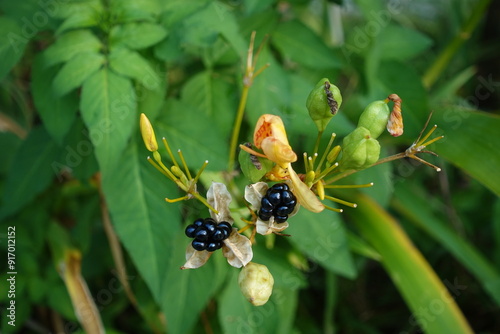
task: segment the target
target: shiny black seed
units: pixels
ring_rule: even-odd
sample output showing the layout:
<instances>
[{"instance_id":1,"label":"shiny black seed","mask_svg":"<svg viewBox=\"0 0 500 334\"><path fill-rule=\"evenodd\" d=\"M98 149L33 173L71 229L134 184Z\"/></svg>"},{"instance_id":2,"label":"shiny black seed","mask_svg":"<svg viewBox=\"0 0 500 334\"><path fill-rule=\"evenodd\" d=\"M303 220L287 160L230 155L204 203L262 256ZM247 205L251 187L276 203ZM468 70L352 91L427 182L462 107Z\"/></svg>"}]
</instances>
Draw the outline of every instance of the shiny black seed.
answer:
<instances>
[{"instance_id":1,"label":"shiny black seed","mask_svg":"<svg viewBox=\"0 0 500 334\"><path fill-rule=\"evenodd\" d=\"M285 206L284 205L277 207L274 212L276 216L284 216L289 214L293 211L293 207Z\"/></svg>"},{"instance_id":2,"label":"shiny black seed","mask_svg":"<svg viewBox=\"0 0 500 334\"><path fill-rule=\"evenodd\" d=\"M217 249L220 249L223 245L223 243L221 242L216 242L217 246Z\"/></svg>"},{"instance_id":3,"label":"shiny black seed","mask_svg":"<svg viewBox=\"0 0 500 334\"><path fill-rule=\"evenodd\" d=\"M218 249L217 247L219 243L220 242L211 242L206 246L206 250L210 252L212 252Z\"/></svg>"},{"instance_id":4,"label":"shiny black seed","mask_svg":"<svg viewBox=\"0 0 500 334\"><path fill-rule=\"evenodd\" d=\"M288 217L287 215L282 216L278 215L277 215L273 218L275 218L275 222L279 223L283 223L287 221Z\"/></svg>"},{"instance_id":5,"label":"shiny black seed","mask_svg":"<svg viewBox=\"0 0 500 334\"><path fill-rule=\"evenodd\" d=\"M221 241L228 237L227 231L226 231L222 228L218 228L213 232L215 233L211 236L211 240L216 241Z\"/></svg>"},{"instance_id":6,"label":"shiny black seed","mask_svg":"<svg viewBox=\"0 0 500 334\"><path fill-rule=\"evenodd\" d=\"M269 200L267 197L263 197L261 200L261 208L265 209L269 209L272 210L274 206Z\"/></svg>"},{"instance_id":7,"label":"shiny black seed","mask_svg":"<svg viewBox=\"0 0 500 334\"><path fill-rule=\"evenodd\" d=\"M223 221L219 223L218 224L218 228L226 229L229 233L231 232L232 228L231 224L227 222Z\"/></svg>"},{"instance_id":8,"label":"shiny black seed","mask_svg":"<svg viewBox=\"0 0 500 334\"><path fill-rule=\"evenodd\" d=\"M284 191L281 193L282 197L282 203L288 205L286 206L291 206L292 204L290 203L296 203L296 199L292 192L288 191Z\"/></svg>"},{"instance_id":9,"label":"shiny black seed","mask_svg":"<svg viewBox=\"0 0 500 334\"><path fill-rule=\"evenodd\" d=\"M267 221L271 218L272 214L273 213L264 213L260 211L259 210L259 215L258 213L259 218L263 221Z\"/></svg>"},{"instance_id":10,"label":"shiny black seed","mask_svg":"<svg viewBox=\"0 0 500 334\"><path fill-rule=\"evenodd\" d=\"M205 229L200 229L195 232L195 238L200 241L205 241L209 238L209 234L207 230Z\"/></svg>"},{"instance_id":11,"label":"shiny black seed","mask_svg":"<svg viewBox=\"0 0 500 334\"><path fill-rule=\"evenodd\" d=\"M217 225L213 219L209 218L207 219L206 219L203 226L207 231L209 236L213 235L214 231L215 233L216 227Z\"/></svg>"},{"instance_id":12,"label":"shiny black seed","mask_svg":"<svg viewBox=\"0 0 500 334\"><path fill-rule=\"evenodd\" d=\"M276 191L273 191L266 195L266 196L270 203L274 206L280 204L281 200L282 197L280 192Z\"/></svg>"},{"instance_id":13,"label":"shiny black seed","mask_svg":"<svg viewBox=\"0 0 500 334\"><path fill-rule=\"evenodd\" d=\"M272 190L278 190L280 191L285 190L289 190L289 188L287 184L283 183L278 183L280 184L276 184L271 187Z\"/></svg>"},{"instance_id":14,"label":"shiny black seed","mask_svg":"<svg viewBox=\"0 0 500 334\"><path fill-rule=\"evenodd\" d=\"M196 219L193 224L193 225L197 227L201 227L204 223L204 220L200 218L198 219Z\"/></svg>"},{"instance_id":15,"label":"shiny black seed","mask_svg":"<svg viewBox=\"0 0 500 334\"><path fill-rule=\"evenodd\" d=\"M186 227L185 232L186 236L190 238L194 238L197 227L193 224L191 224Z\"/></svg>"},{"instance_id":16,"label":"shiny black seed","mask_svg":"<svg viewBox=\"0 0 500 334\"><path fill-rule=\"evenodd\" d=\"M200 241L196 239L192 241L192 246L195 250L200 251L205 250L207 246L207 245L204 241Z\"/></svg>"}]
</instances>

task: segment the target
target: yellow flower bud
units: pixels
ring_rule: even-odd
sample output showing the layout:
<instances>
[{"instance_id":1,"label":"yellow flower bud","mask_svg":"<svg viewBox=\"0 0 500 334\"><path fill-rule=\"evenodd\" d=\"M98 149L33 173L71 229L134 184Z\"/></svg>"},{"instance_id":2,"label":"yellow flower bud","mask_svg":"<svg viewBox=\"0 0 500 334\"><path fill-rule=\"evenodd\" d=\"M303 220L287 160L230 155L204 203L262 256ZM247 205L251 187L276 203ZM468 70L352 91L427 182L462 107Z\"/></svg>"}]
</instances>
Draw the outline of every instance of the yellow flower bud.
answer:
<instances>
[{"instance_id":1,"label":"yellow flower bud","mask_svg":"<svg viewBox=\"0 0 500 334\"><path fill-rule=\"evenodd\" d=\"M265 265L249 262L241 271L238 278L238 283L242 292L242 293L249 302L256 306L260 306L265 304L271 296L274 283L273 277Z\"/></svg>"},{"instance_id":2,"label":"yellow flower bud","mask_svg":"<svg viewBox=\"0 0 500 334\"><path fill-rule=\"evenodd\" d=\"M140 121L140 130L146 147L149 151L154 152L158 150L158 146L153 128L149 120L145 114L141 112Z\"/></svg>"}]
</instances>

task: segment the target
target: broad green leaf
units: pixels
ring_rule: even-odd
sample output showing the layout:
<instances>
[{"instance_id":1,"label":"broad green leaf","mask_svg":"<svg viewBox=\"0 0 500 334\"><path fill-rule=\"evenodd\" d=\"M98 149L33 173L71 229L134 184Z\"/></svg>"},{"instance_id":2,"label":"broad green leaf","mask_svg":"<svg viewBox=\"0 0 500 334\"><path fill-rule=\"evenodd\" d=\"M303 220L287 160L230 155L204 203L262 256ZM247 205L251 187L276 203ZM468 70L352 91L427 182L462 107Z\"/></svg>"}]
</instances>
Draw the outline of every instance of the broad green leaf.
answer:
<instances>
[{"instance_id":1,"label":"broad green leaf","mask_svg":"<svg viewBox=\"0 0 500 334\"><path fill-rule=\"evenodd\" d=\"M422 255L415 247L401 228L393 218L369 197L360 194L356 198L358 205L357 209L346 212L362 235L375 249L382 257L381 262L412 312L412 317L426 333L472 333L472 330L455 302L453 297ZM435 304L440 305L440 313L434 315L431 321L422 310L427 310Z\"/></svg>"},{"instance_id":2,"label":"broad green leaf","mask_svg":"<svg viewBox=\"0 0 500 334\"><path fill-rule=\"evenodd\" d=\"M167 31L162 26L151 23L144 22L142 23L128 23L121 25L114 26L111 30L110 35L110 43L112 47L125 46L134 49L143 49L155 45L167 36Z\"/></svg>"},{"instance_id":3,"label":"broad green leaf","mask_svg":"<svg viewBox=\"0 0 500 334\"><path fill-rule=\"evenodd\" d=\"M101 1L97 0L84 0L82 1L74 1L66 3L61 3L58 7L58 9L55 14L58 17L64 19L64 21L59 27L56 32L57 35L67 30L79 28L83 28L97 26L103 17L105 10Z\"/></svg>"},{"instance_id":4,"label":"broad green leaf","mask_svg":"<svg viewBox=\"0 0 500 334\"><path fill-rule=\"evenodd\" d=\"M381 57L385 59L408 60L414 57L430 47L432 43L432 40L418 31L391 24L390 24L381 32L377 39L379 46L383 51Z\"/></svg>"},{"instance_id":5,"label":"broad green leaf","mask_svg":"<svg viewBox=\"0 0 500 334\"><path fill-rule=\"evenodd\" d=\"M57 74L58 68L54 67L47 68L42 54L35 57L32 69L32 93L35 106L47 130L54 140L60 144L69 130L75 118L78 108L79 99L76 91L61 97L56 96L50 84L49 84Z\"/></svg>"},{"instance_id":6,"label":"broad green leaf","mask_svg":"<svg viewBox=\"0 0 500 334\"><path fill-rule=\"evenodd\" d=\"M246 57L247 43L239 33L238 24L235 18L224 3L216 2L210 2L207 6L191 15L183 21L182 36L184 43L197 46L204 47L212 45L215 41L220 33L231 45L238 54L242 57Z\"/></svg>"},{"instance_id":7,"label":"broad green leaf","mask_svg":"<svg viewBox=\"0 0 500 334\"><path fill-rule=\"evenodd\" d=\"M20 60L24 53L25 48L32 36L26 36L20 26L13 20L7 17L1 16L0 21L0 80L2 80L16 63Z\"/></svg>"},{"instance_id":8,"label":"broad green leaf","mask_svg":"<svg viewBox=\"0 0 500 334\"><path fill-rule=\"evenodd\" d=\"M120 22L126 22L146 20L152 21L157 16L161 13L161 6L159 0L115 0L111 2L111 13L115 15L119 18Z\"/></svg>"},{"instance_id":9,"label":"broad green leaf","mask_svg":"<svg viewBox=\"0 0 500 334\"><path fill-rule=\"evenodd\" d=\"M248 95L246 115L252 127L254 126L259 118L263 114L274 114L283 117L290 103L290 83L288 79L288 75L283 69L272 55L268 48L264 47L260 55L256 68L259 68L268 62L271 65L258 76L254 80ZM286 126L286 117L284 120Z\"/></svg>"},{"instance_id":10,"label":"broad green leaf","mask_svg":"<svg viewBox=\"0 0 500 334\"><path fill-rule=\"evenodd\" d=\"M342 64L340 56L333 50L327 47L321 39L304 25L298 21L289 21L279 25L272 35L272 42L281 53L281 55L285 60L289 60L313 69L339 68Z\"/></svg>"},{"instance_id":11,"label":"broad green leaf","mask_svg":"<svg viewBox=\"0 0 500 334\"><path fill-rule=\"evenodd\" d=\"M83 182L87 182L99 169L89 131L84 124L82 118L78 117L72 125L67 135L64 139L65 143L64 149L59 162L61 163L61 168L70 168L73 177L82 181Z\"/></svg>"},{"instance_id":12,"label":"broad green leaf","mask_svg":"<svg viewBox=\"0 0 500 334\"><path fill-rule=\"evenodd\" d=\"M109 55L109 62L111 69L117 73L136 80L147 88L152 90L157 89L160 85L160 79L147 60L138 53L124 48L114 48Z\"/></svg>"},{"instance_id":13,"label":"broad green leaf","mask_svg":"<svg viewBox=\"0 0 500 334\"><path fill-rule=\"evenodd\" d=\"M192 239L187 238L183 231L179 231L175 236L169 239L172 246L169 257L163 257L165 264L168 264L168 269L161 282L161 294L159 294L159 303L166 317L168 332L181 334L191 332L199 317L199 313L205 308L208 302L220 289L228 284L234 284L227 281L227 272L238 270L229 265L223 256L221 251L216 251L204 266L196 269L189 269L181 270L180 267L185 263L185 252L188 245Z\"/></svg>"},{"instance_id":14,"label":"broad green leaf","mask_svg":"<svg viewBox=\"0 0 500 334\"><path fill-rule=\"evenodd\" d=\"M398 211L428 233L442 245L470 271L478 280L499 306L500 304L500 272L476 248L461 237L450 228L444 224L442 220L436 218L436 214L428 204L427 195L409 187L405 184L405 186L397 187L396 194L394 198L394 205Z\"/></svg>"},{"instance_id":15,"label":"broad green leaf","mask_svg":"<svg viewBox=\"0 0 500 334\"><path fill-rule=\"evenodd\" d=\"M175 100L168 100L164 111L156 121L151 120L157 136L166 138L173 152L181 149L189 167L193 169L199 169L206 159L210 162L207 167L208 170L221 170L225 168L227 163L228 149L228 141L225 135L227 130L216 127L213 123L213 119L197 109L188 104ZM161 148L160 151L167 157L165 149Z\"/></svg>"},{"instance_id":16,"label":"broad green leaf","mask_svg":"<svg viewBox=\"0 0 500 334\"><path fill-rule=\"evenodd\" d=\"M237 102L234 98L235 91L234 86L218 77L211 71L203 71L194 76L185 83L181 92L181 100L192 108L196 110L196 113L204 113L216 122L218 128L225 131L223 137L229 137L232 126L234 122L237 106Z\"/></svg>"},{"instance_id":17,"label":"broad green leaf","mask_svg":"<svg viewBox=\"0 0 500 334\"><path fill-rule=\"evenodd\" d=\"M81 86L83 82L98 70L106 60L102 54L94 53L82 53L77 55L64 64L64 65L55 77L52 86L56 96L60 97Z\"/></svg>"},{"instance_id":18,"label":"broad green leaf","mask_svg":"<svg viewBox=\"0 0 500 334\"><path fill-rule=\"evenodd\" d=\"M62 62L66 62L77 55L84 53L93 53L95 54L99 52L103 46L101 41L89 30L83 29L79 29L77 30L70 31L59 36L55 43L46 49L43 54L45 66L51 66Z\"/></svg>"},{"instance_id":19,"label":"broad green leaf","mask_svg":"<svg viewBox=\"0 0 500 334\"><path fill-rule=\"evenodd\" d=\"M168 262L171 257L174 237L180 229L180 213L178 205L165 203L164 197L175 197L179 190L170 181L146 161L148 153L137 140L129 145L120 155L116 169L105 169L102 173L102 187L116 233L125 247L158 303L162 303L160 292ZM184 259L179 259L179 267Z\"/></svg>"},{"instance_id":20,"label":"broad green leaf","mask_svg":"<svg viewBox=\"0 0 500 334\"><path fill-rule=\"evenodd\" d=\"M496 153L500 144L500 137L497 132L500 128L500 116L482 112L470 111L457 106L451 106L437 109L432 120L433 123L439 125L434 136L445 135L444 139L431 146L430 149L436 152L443 158L448 160L476 179L497 195L500 195L500 175L498 171L500 167L500 156Z\"/></svg>"},{"instance_id":21,"label":"broad green leaf","mask_svg":"<svg viewBox=\"0 0 500 334\"><path fill-rule=\"evenodd\" d=\"M136 126L138 119L136 112L136 95L130 80L115 74L107 68L103 68L96 72L83 83L80 107L83 119L90 133L90 138L95 148L96 155L101 171L107 172L109 168L116 164L126 146L132 131Z\"/></svg>"},{"instance_id":22,"label":"broad green leaf","mask_svg":"<svg viewBox=\"0 0 500 334\"><path fill-rule=\"evenodd\" d=\"M2 205L0 212L0 217L5 217L16 212L48 187L55 176L53 168L54 162L58 159L59 151L57 146L45 129L40 126L31 130L28 136L21 145L12 163L3 188Z\"/></svg>"},{"instance_id":23,"label":"broad green leaf","mask_svg":"<svg viewBox=\"0 0 500 334\"><path fill-rule=\"evenodd\" d=\"M296 247L307 255L314 261L320 264L325 268L345 277L353 279L356 275L356 270L349 248L345 229L338 213L336 213L326 210L320 213L313 213L301 207L298 214L289 219L290 226L285 232L291 235L290 240Z\"/></svg>"}]
</instances>

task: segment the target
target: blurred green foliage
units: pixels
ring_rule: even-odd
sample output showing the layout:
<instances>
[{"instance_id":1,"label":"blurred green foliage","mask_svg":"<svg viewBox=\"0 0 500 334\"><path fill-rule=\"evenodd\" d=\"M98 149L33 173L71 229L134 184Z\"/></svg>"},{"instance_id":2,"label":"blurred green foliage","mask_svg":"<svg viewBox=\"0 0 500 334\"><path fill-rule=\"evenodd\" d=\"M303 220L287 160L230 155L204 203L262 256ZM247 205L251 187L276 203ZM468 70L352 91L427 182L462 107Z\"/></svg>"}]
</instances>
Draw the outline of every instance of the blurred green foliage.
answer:
<instances>
[{"instance_id":1,"label":"blurred green foliage","mask_svg":"<svg viewBox=\"0 0 500 334\"><path fill-rule=\"evenodd\" d=\"M56 225L66 241L82 253L82 272L108 333L416 333L423 330L434 334L449 308L436 295L411 292L414 285L429 283L434 272L415 265L409 253L385 234L381 226L400 227L411 240L449 291L474 331L485 333L500 333L498 310L500 303L500 154L499 78L498 3L483 0L437 1L278 1L82 0L0 1L0 116L1 258L7 263L7 227L16 226L16 328L2 315L1 332L82 332L67 290L56 269L61 257L53 250L65 243L53 234ZM264 112L278 115L284 120L291 145L298 154L313 148L317 130L305 107L307 96L319 78L328 77L342 92L343 104L322 137L325 147L332 131L341 139L354 129L365 105L395 92L403 99L404 135L396 139L384 134L379 138L384 156L404 151L418 136L430 112L434 111L432 122L445 137L430 148L441 156L427 158L442 168L441 174L414 161L400 160L360 172L345 180L349 184L375 182L375 186L357 193L351 191L334 193L367 204L362 210L346 208L344 214L325 212L316 214L303 210L290 220L289 238L277 236L274 241L257 236L253 261L267 265L275 279L275 290L268 305L254 307L243 298L236 283L238 271L216 254L202 269L180 271L188 241L182 228L199 216L209 216L205 207L192 201L167 205L163 199L182 196L178 189L148 164L138 128L140 112L148 114L159 138L166 136L173 149L181 148L193 172L209 159L204 185L223 177L228 163L229 142L240 96L250 32L255 31L257 46L265 39L257 67L270 64L251 86L240 141L250 141L255 122ZM125 277L137 300L131 300L118 280L120 267L111 251L114 244L102 223L107 210L124 251ZM8 288L2 271L0 302L8 306ZM242 190L246 181L241 177L235 180ZM397 274L407 265L403 276Z\"/></svg>"}]
</instances>

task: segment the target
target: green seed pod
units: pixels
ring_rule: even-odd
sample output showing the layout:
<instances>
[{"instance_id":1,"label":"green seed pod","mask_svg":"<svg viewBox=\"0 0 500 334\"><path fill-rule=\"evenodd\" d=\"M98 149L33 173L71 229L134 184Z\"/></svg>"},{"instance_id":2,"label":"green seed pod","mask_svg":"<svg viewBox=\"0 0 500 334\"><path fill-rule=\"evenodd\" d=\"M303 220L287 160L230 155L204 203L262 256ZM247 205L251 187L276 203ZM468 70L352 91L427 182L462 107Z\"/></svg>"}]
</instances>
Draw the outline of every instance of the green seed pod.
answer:
<instances>
[{"instance_id":1,"label":"green seed pod","mask_svg":"<svg viewBox=\"0 0 500 334\"><path fill-rule=\"evenodd\" d=\"M377 140L371 137L369 130L363 127L359 127L344 138L342 150L342 156L340 161L338 170L343 171L352 169L359 170L363 169L373 164L378 160L380 153L380 146Z\"/></svg>"},{"instance_id":2,"label":"green seed pod","mask_svg":"<svg viewBox=\"0 0 500 334\"><path fill-rule=\"evenodd\" d=\"M375 139L379 137L386 128L390 113L390 111L386 101L381 100L379 101L375 101L369 104L365 109L359 118L358 127L364 127L370 131L371 137Z\"/></svg>"},{"instance_id":3,"label":"green seed pod","mask_svg":"<svg viewBox=\"0 0 500 334\"><path fill-rule=\"evenodd\" d=\"M238 283L242 292L242 293L249 302L256 306L264 305L268 300L272 293L274 282L273 277L265 265L249 262L241 271L238 277Z\"/></svg>"},{"instance_id":4,"label":"green seed pod","mask_svg":"<svg viewBox=\"0 0 500 334\"><path fill-rule=\"evenodd\" d=\"M340 91L337 86L331 84L327 78L324 78L319 81L315 87L310 93L307 99L306 104L310 116L315 123L318 129L318 131L323 132L331 119L337 112L341 105L342 101L342 97Z\"/></svg>"}]
</instances>

